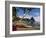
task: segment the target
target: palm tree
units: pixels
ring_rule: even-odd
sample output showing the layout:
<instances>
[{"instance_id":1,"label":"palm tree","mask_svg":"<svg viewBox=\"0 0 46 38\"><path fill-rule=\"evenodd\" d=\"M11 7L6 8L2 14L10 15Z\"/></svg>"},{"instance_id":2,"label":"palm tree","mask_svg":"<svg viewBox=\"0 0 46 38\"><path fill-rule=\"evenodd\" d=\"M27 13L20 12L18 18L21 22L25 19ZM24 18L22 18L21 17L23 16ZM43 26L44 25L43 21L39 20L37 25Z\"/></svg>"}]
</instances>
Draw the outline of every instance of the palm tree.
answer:
<instances>
[{"instance_id":1,"label":"palm tree","mask_svg":"<svg viewBox=\"0 0 46 38\"><path fill-rule=\"evenodd\" d=\"M16 8L14 6L12 9L13 16L17 17L16 16Z\"/></svg>"},{"instance_id":2,"label":"palm tree","mask_svg":"<svg viewBox=\"0 0 46 38\"><path fill-rule=\"evenodd\" d=\"M30 15L30 10L31 12L32 8L24 8L24 17Z\"/></svg>"},{"instance_id":3,"label":"palm tree","mask_svg":"<svg viewBox=\"0 0 46 38\"><path fill-rule=\"evenodd\" d=\"M32 8L22 8L24 11L24 15L22 19L21 20L26 16L28 17L29 14L30 16L30 10L31 12ZM26 20L26 23L30 22Z\"/></svg>"},{"instance_id":4,"label":"palm tree","mask_svg":"<svg viewBox=\"0 0 46 38\"><path fill-rule=\"evenodd\" d=\"M16 18L16 8L14 7L12 7L12 9L13 21L14 22Z\"/></svg>"}]
</instances>

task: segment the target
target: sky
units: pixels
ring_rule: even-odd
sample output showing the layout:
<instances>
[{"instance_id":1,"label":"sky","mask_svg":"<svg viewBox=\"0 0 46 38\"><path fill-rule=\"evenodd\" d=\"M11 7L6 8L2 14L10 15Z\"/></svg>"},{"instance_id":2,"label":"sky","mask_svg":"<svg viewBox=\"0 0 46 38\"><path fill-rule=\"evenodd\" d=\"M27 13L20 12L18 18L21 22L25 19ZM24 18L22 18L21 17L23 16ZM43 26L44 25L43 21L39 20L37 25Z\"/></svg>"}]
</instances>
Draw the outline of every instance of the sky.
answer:
<instances>
[{"instance_id":1,"label":"sky","mask_svg":"<svg viewBox=\"0 0 46 38\"><path fill-rule=\"evenodd\" d=\"M26 17L26 16L30 18L32 15L35 19L35 20L39 21L40 17L39 19L40 15L40 8L32 8L32 10L29 10L31 11L27 14L25 15L24 13L24 11L23 7L16 7L17 16L19 16L24 17L22 16L26 15L24 16ZM29 9L30 8L26 8L24 9ZM26 10L27 12L26 13L29 11L27 10ZM28 16L28 14L29 14L29 15Z\"/></svg>"},{"instance_id":2,"label":"sky","mask_svg":"<svg viewBox=\"0 0 46 38\"><path fill-rule=\"evenodd\" d=\"M32 8L32 10L30 11L28 16L40 16L40 8ZM17 11L17 16L24 16L24 11L22 7L17 7L16 10ZM29 11L27 10L27 11ZM25 9L26 9L26 8ZM28 9L28 8L27 8Z\"/></svg>"}]
</instances>

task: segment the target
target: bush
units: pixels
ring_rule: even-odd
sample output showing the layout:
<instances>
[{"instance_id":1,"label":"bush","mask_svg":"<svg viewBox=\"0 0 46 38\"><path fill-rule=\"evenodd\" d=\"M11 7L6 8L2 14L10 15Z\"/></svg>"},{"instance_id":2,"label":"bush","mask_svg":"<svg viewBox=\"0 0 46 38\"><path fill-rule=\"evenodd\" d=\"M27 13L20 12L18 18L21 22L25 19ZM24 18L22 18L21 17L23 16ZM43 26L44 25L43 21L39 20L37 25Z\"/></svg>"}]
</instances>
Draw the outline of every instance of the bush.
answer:
<instances>
[{"instance_id":1,"label":"bush","mask_svg":"<svg viewBox=\"0 0 46 38\"><path fill-rule=\"evenodd\" d=\"M13 23L14 22L16 18L15 17L14 15L12 18Z\"/></svg>"}]
</instances>

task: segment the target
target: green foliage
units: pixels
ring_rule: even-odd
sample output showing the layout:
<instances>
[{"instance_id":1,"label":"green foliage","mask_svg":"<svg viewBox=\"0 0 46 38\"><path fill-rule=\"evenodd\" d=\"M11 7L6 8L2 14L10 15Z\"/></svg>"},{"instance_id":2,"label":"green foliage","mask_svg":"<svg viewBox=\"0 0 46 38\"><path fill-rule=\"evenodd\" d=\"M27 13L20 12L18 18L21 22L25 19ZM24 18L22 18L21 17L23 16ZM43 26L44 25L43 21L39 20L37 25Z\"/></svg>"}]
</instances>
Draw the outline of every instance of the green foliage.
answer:
<instances>
[{"instance_id":1,"label":"green foliage","mask_svg":"<svg viewBox=\"0 0 46 38\"><path fill-rule=\"evenodd\" d=\"M14 22L16 18L15 17L14 15L12 18L13 23Z\"/></svg>"},{"instance_id":2,"label":"green foliage","mask_svg":"<svg viewBox=\"0 0 46 38\"><path fill-rule=\"evenodd\" d=\"M13 16L12 21L14 22L15 21L19 21L21 19L18 17Z\"/></svg>"}]
</instances>

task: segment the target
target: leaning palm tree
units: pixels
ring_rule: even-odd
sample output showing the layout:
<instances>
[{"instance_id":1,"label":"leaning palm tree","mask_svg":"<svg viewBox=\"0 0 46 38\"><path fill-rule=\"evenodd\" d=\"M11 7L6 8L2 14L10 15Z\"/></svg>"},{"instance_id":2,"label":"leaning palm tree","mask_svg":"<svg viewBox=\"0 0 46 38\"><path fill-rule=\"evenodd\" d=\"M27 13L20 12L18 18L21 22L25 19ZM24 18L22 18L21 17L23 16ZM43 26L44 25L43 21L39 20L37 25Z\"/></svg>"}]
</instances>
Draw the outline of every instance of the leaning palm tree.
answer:
<instances>
[{"instance_id":1,"label":"leaning palm tree","mask_svg":"<svg viewBox=\"0 0 46 38\"><path fill-rule=\"evenodd\" d=\"M30 14L30 10L31 12L32 8L23 8L24 12L24 15L22 19L21 20L26 16L27 18ZM24 21L24 23L28 24L29 21L25 20L27 21Z\"/></svg>"},{"instance_id":2,"label":"leaning palm tree","mask_svg":"<svg viewBox=\"0 0 46 38\"><path fill-rule=\"evenodd\" d=\"M23 17L31 15L30 14L30 10L31 12L32 8L24 8L24 16Z\"/></svg>"}]
</instances>

